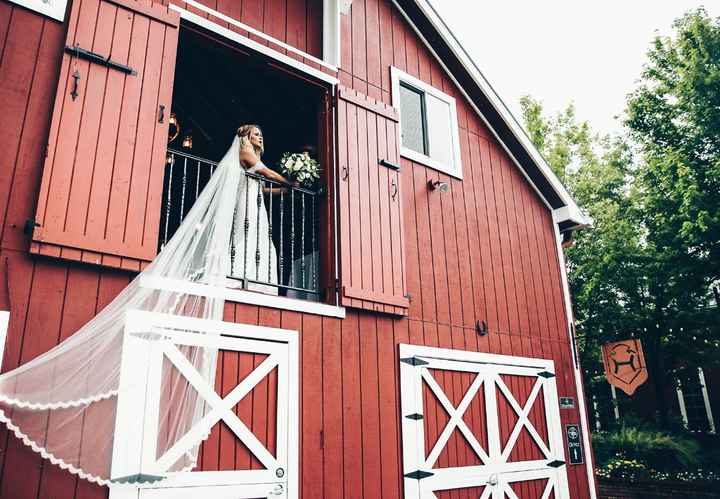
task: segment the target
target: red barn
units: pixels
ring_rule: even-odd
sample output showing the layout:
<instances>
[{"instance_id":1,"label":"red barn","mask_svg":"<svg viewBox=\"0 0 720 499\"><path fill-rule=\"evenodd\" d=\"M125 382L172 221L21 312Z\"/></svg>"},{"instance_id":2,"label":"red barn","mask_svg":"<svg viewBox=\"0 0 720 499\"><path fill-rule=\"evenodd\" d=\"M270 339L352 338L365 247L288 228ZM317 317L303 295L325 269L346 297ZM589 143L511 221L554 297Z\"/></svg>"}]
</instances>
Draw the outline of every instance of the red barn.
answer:
<instances>
[{"instance_id":1,"label":"red barn","mask_svg":"<svg viewBox=\"0 0 720 499\"><path fill-rule=\"evenodd\" d=\"M240 123L260 123L267 143L266 164L277 164L283 151L305 151L319 160L323 176L313 188L286 187L256 198L270 227L274 281L246 275L212 291L225 300L225 321L176 320L205 334L207 348L219 348L214 390L178 366L216 415L188 432L189 445L204 439L195 471L164 473L184 449L158 449L158 408L148 394L141 413L118 409L113 457L142 455L142 468L123 471L161 474L166 479L134 488L103 488L48 462L5 429L2 433L0 497L4 499L109 497L146 499L211 497L366 498L596 498L588 426L561 247L563 236L588 222L427 0L1 0L0 5L0 169L0 310L0 330L7 329L2 370L9 371L57 345L104 308L165 245L207 182ZM175 322L139 312L127 315L127 331L144 322L172 331ZM129 342L122 376L143 376L150 362L133 356ZM210 293L182 282L149 281L144 286L176 286L190 293ZM83 438L90 442L93 424L86 423Z\"/></svg>"}]
</instances>

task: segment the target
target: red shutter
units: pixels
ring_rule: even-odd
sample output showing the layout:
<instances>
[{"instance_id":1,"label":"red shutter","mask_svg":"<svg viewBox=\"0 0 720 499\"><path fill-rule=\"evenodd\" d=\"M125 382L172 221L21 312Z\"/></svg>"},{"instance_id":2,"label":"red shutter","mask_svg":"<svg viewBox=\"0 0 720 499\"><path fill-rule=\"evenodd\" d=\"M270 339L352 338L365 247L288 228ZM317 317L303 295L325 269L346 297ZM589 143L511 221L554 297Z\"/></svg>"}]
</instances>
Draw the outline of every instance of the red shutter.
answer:
<instances>
[{"instance_id":1,"label":"red shutter","mask_svg":"<svg viewBox=\"0 0 720 499\"><path fill-rule=\"evenodd\" d=\"M348 306L406 316L408 304L405 281L401 186L399 171L398 115L395 109L355 91L340 86L338 94L338 148L339 156L338 185L340 225L340 286L341 304Z\"/></svg>"},{"instance_id":2,"label":"red shutter","mask_svg":"<svg viewBox=\"0 0 720 499\"><path fill-rule=\"evenodd\" d=\"M166 7L147 0L73 0L66 44L55 102L37 211L31 252L137 270L156 255L158 243L159 217L178 33L179 16ZM133 74L127 73L123 66L132 68ZM102 57L93 59L89 52Z\"/></svg>"}]
</instances>

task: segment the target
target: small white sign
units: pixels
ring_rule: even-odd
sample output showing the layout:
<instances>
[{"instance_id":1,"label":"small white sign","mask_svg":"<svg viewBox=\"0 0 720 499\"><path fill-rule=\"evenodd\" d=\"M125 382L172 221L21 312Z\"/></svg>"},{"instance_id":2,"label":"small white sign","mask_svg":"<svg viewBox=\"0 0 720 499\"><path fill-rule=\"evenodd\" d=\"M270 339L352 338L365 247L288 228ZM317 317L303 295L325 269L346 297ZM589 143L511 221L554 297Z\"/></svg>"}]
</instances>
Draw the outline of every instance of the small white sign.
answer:
<instances>
[{"instance_id":1,"label":"small white sign","mask_svg":"<svg viewBox=\"0 0 720 499\"><path fill-rule=\"evenodd\" d=\"M44 15L62 22L64 20L67 4L67 0L9 0L12 2Z\"/></svg>"}]
</instances>

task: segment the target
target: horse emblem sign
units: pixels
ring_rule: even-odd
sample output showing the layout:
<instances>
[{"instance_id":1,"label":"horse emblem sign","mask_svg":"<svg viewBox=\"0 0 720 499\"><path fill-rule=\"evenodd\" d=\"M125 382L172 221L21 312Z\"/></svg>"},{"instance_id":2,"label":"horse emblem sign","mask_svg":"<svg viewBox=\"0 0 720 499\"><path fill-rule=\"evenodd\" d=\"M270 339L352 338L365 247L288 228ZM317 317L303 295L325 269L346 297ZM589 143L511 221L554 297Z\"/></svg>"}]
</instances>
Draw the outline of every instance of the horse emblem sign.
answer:
<instances>
[{"instance_id":1,"label":"horse emblem sign","mask_svg":"<svg viewBox=\"0 0 720 499\"><path fill-rule=\"evenodd\" d=\"M639 339L631 339L622 341L605 344L602 348L604 369L607 378L610 384L622 390L629 395L633 395L636 389L647 380L648 375L641 343Z\"/></svg>"}]
</instances>

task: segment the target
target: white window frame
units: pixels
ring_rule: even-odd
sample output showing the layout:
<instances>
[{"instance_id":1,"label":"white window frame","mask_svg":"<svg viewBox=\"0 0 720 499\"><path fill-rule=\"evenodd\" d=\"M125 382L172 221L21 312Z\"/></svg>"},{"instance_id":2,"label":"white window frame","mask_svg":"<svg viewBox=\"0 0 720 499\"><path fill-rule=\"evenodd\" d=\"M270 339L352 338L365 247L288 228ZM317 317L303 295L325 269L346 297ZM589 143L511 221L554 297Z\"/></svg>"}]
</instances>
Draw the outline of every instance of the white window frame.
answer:
<instances>
[{"instance_id":1,"label":"white window frame","mask_svg":"<svg viewBox=\"0 0 720 499\"><path fill-rule=\"evenodd\" d=\"M450 109L450 123L453 156L454 160L452 166L433 159L429 156L406 147L402 144L401 125L398 129L398 141L401 146L400 150L401 156L462 180L462 166L459 135L459 126L455 99L451 96L395 67L391 67L392 99L392 104L399 111L401 124L403 118L400 103L400 86L401 82L406 84L421 92L428 94L448 104Z\"/></svg>"},{"instance_id":2,"label":"white window frame","mask_svg":"<svg viewBox=\"0 0 720 499\"><path fill-rule=\"evenodd\" d=\"M67 0L50 0L46 2L39 0L10 0L11 2L59 21L62 22L64 21L67 4Z\"/></svg>"},{"instance_id":3,"label":"white window frame","mask_svg":"<svg viewBox=\"0 0 720 499\"><path fill-rule=\"evenodd\" d=\"M339 83L338 79L328 74L298 60L240 34L206 18L202 17L170 2L169 8L179 13L181 18L242 45L247 47L301 71L319 80L335 85ZM332 72L338 73L338 67L324 59L320 59L297 48L287 44L267 34L193 0L184 0L187 5L205 13L211 17L239 28L255 36L271 42L275 45L300 56L328 69ZM338 48L333 48L333 53L340 54L339 43L339 14L338 17L338 31L336 44ZM327 57L334 62L334 56ZM324 22L326 29L329 23ZM327 34L323 33L324 39Z\"/></svg>"}]
</instances>

